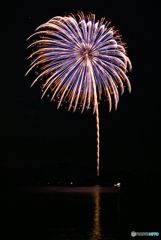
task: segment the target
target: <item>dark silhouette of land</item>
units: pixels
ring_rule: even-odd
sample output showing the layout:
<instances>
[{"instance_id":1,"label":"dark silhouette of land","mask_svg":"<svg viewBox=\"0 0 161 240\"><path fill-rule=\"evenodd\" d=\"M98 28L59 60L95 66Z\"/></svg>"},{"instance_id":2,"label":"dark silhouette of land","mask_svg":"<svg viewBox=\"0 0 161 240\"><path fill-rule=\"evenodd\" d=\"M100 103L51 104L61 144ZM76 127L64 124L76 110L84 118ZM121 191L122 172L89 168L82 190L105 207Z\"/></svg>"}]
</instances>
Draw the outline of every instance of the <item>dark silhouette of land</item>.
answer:
<instances>
[{"instance_id":1,"label":"dark silhouette of land","mask_svg":"<svg viewBox=\"0 0 161 240\"><path fill-rule=\"evenodd\" d=\"M77 186L86 186L99 184L103 186L110 186L108 187L114 186L114 183L121 182L121 186L138 186L146 185L148 186L159 185L160 181L159 180L159 175L151 173L141 174L136 174L128 173L124 171L112 169L106 170L101 170L100 173L99 180L96 174L96 169L89 167L83 167L76 164L69 164L61 162L53 165L47 165L35 168L28 168L30 167L16 169L4 167L0 167L0 181L1 185L38 185L42 186L46 185L55 186L66 186L70 185Z\"/></svg>"}]
</instances>

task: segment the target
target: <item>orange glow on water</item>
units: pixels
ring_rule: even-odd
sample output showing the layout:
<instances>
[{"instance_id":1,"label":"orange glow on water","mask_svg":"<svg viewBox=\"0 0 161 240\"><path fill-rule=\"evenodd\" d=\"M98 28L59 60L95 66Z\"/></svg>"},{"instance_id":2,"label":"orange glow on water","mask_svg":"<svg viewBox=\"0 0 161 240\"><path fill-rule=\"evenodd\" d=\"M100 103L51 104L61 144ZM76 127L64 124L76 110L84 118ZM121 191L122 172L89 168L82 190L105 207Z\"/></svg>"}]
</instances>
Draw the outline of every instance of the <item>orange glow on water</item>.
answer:
<instances>
[{"instance_id":1,"label":"orange glow on water","mask_svg":"<svg viewBox=\"0 0 161 240\"><path fill-rule=\"evenodd\" d=\"M94 222L91 236L89 240L96 240L101 239L101 231L100 216L100 198L101 200L100 193L100 186L98 185L99 186L95 186L96 190L93 194L95 206L94 209Z\"/></svg>"}]
</instances>

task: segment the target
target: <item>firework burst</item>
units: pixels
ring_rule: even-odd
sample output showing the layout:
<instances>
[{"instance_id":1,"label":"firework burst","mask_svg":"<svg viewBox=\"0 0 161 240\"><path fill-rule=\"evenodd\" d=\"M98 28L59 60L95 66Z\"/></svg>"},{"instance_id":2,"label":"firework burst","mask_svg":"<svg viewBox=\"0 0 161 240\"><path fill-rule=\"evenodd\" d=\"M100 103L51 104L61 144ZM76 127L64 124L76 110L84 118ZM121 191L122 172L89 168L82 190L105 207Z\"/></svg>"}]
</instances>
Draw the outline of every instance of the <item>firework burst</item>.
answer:
<instances>
[{"instance_id":1,"label":"firework burst","mask_svg":"<svg viewBox=\"0 0 161 240\"><path fill-rule=\"evenodd\" d=\"M132 67L130 60L127 55L125 45L122 41L121 37L113 27L109 27L110 22L104 22L104 17L99 21L95 22L95 15L91 13L85 17L83 13L81 12L75 15L71 14L64 17L58 16L51 19L47 22L39 26L35 31L28 39L33 39L33 42L28 47L32 47L33 51L29 58L31 62L29 69L26 74L27 75L32 69L36 69L38 75L31 85L32 87L37 81L41 80L43 93L42 96L49 93L51 97L51 101L58 100L58 109L64 101L69 103L68 109L69 111L72 107L74 112L78 106L81 107L81 113L86 109L93 108L93 113L96 113L97 141L97 176L99 176L99 117L98 104L104 97L108 102L109 111L111 111L112 103L113 103L116 110L119 99L119 93L123 94L125 85L130 93L132 87L126 74Z\"/></svg>"}]
</instances>

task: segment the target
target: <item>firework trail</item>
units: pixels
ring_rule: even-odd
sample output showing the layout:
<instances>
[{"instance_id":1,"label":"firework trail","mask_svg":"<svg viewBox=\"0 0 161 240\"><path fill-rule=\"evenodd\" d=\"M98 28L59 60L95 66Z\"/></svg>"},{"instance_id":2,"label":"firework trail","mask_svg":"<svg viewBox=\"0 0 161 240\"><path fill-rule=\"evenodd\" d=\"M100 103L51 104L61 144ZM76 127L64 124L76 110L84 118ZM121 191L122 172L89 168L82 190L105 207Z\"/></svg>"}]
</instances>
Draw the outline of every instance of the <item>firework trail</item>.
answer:
<instances>
[{"instance_id":1,"label":"firework trail","mask_svg":"<svg viewBox=\"0 0 161 240\"><path fill-rule=\"evenodd\" d=\"M85 17L83 13L81 12L75 15L71 14L64 17L58 16L51 19L47 22L39 26L35 31L28 39L33 39L33 41L28 48L32 46L33 51L29 58L31 63L26 75L33 69L38 72L38 75L31 86L41 79L42 83L42 99L45 94L50 93L52 102L55 98L58 102L58 109L64 101L69 103L68 111L73 107L73 113L79 105L83 112L86 107L87 111L92 105L93 113L96 113L97 141L97 176L99 176L99 116L98 105L102 98L105 98L108 102L110 112L111 110L113 101L116 111L119 98L119 91L122 95L124 91L124 85L126 85L129 92L131 91L131 86L128 78L126 74L132 67L130 60L126 54L125 43L122 42L121 37L113 27L109 27L109 22L104 22L104 17L99 21L95 22L95 15L91 13Z\"/></svg>"}]
</instances>

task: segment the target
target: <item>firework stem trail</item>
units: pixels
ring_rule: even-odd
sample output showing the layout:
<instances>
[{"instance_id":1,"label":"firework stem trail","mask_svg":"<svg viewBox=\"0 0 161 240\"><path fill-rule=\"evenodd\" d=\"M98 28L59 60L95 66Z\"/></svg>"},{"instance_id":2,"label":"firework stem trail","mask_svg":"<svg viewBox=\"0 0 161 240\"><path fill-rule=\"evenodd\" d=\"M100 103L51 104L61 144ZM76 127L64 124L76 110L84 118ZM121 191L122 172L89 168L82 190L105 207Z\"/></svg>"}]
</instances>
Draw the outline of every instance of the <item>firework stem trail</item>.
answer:
<instances>
[{"instance_id":1,"label":"firework stem trail","mask_svg":"<svg viewBox=\"0 0 161 240\"><path fill-rule=\"evenodd\" d=\"M88 56L86 56L87 62L87 66L89 69L91 75L92 85L93 83L94 95L94 104L93 113L96 112L96 121L97 137L97 176L99 176L99 147L100 143L99 130L99 117L98 102L97 96L96 85L93 73L93 69L90 61Z\"/></svg>"},{"instance_id":2,"label":"firework stem trail","mask_svg":"<svg viewBox=\"0 0 161 240\"><path fill-rule=\"evenodd\" d=\"M99 151L100 140L99 127L99 114L98 105L97 103L96 110L96 121L97 135L97 176L99 176L99 153L100 149Z\"/></svg>"}]
</instances>

